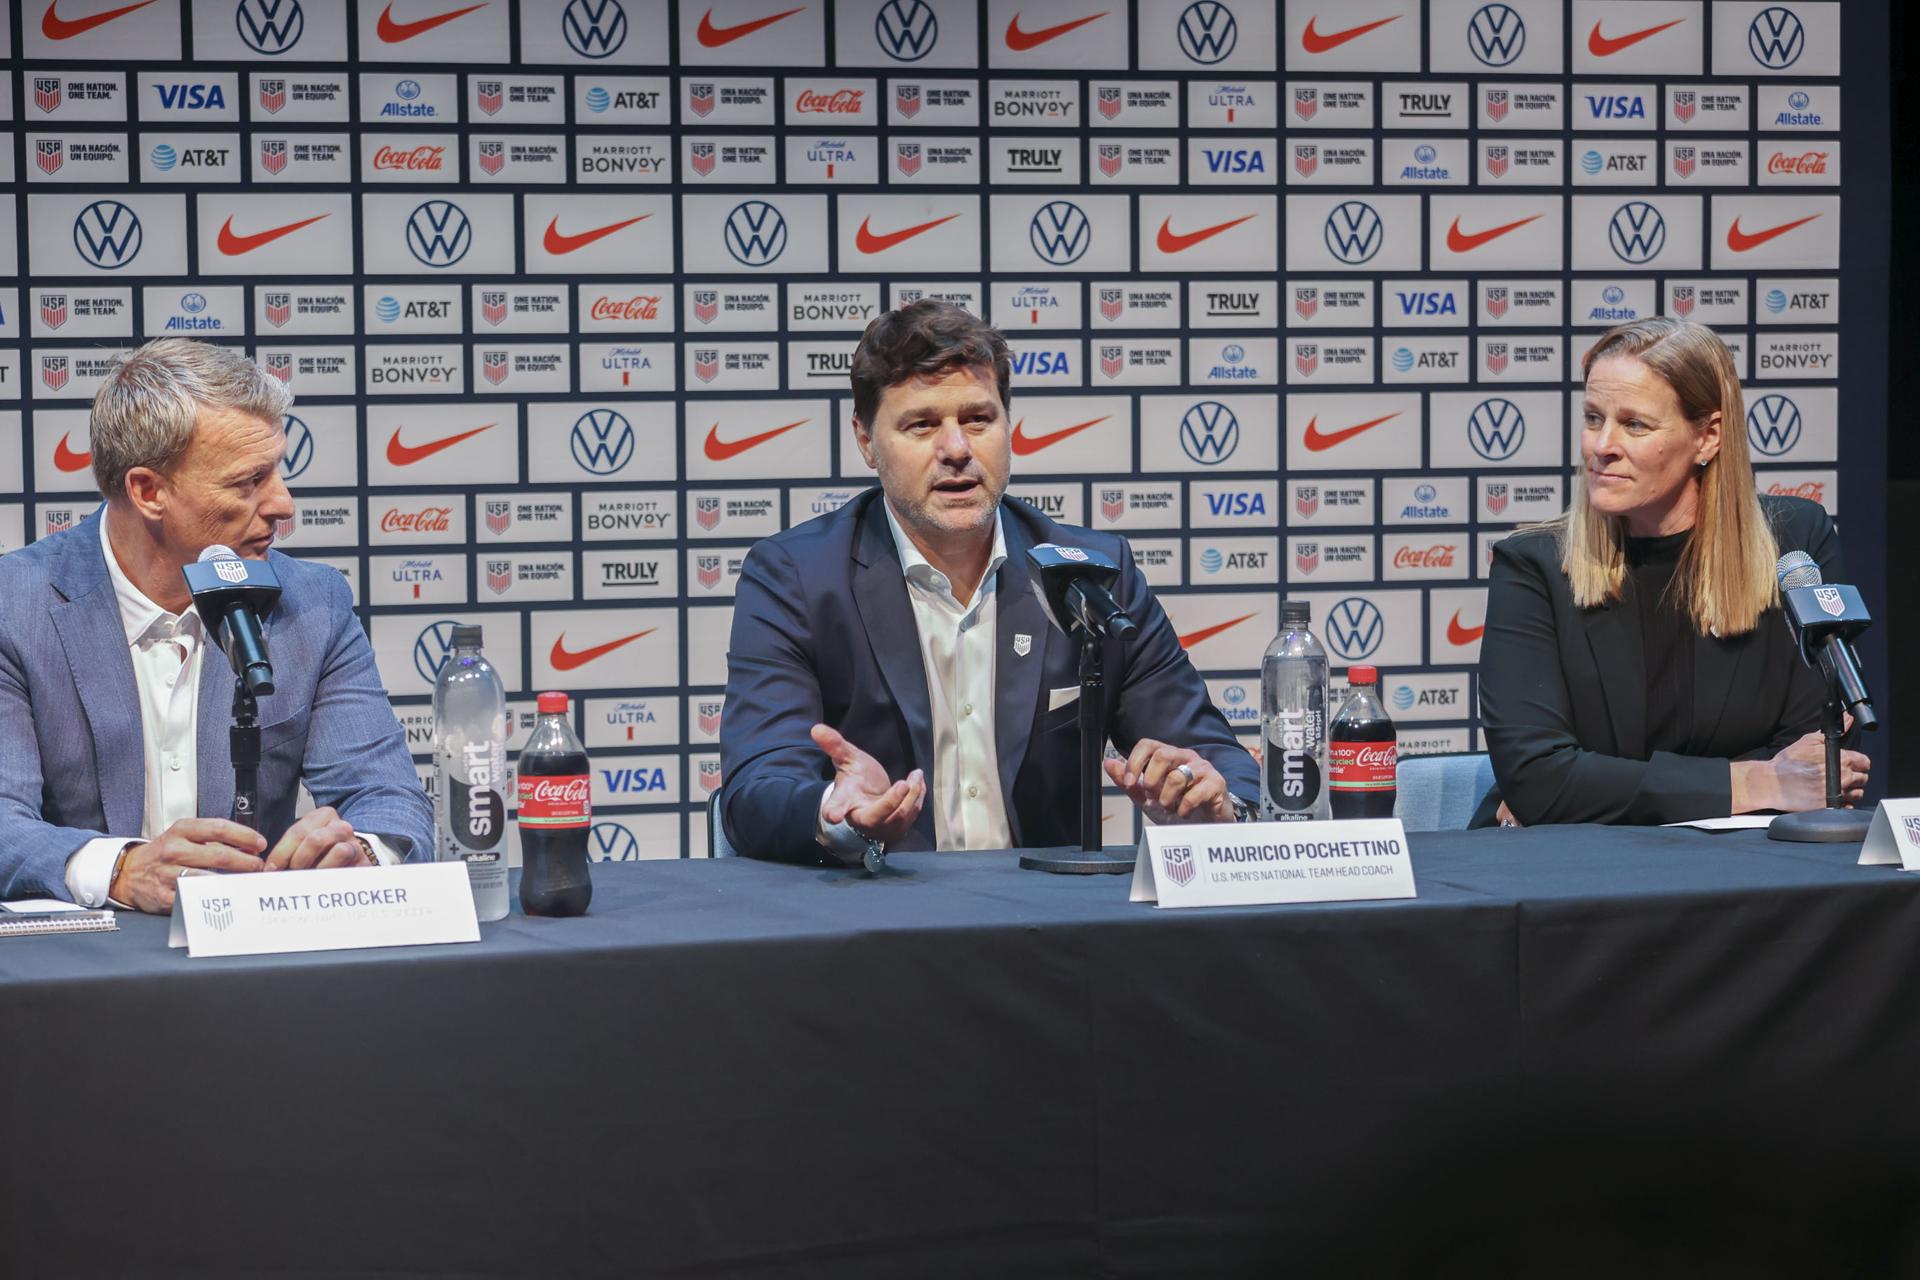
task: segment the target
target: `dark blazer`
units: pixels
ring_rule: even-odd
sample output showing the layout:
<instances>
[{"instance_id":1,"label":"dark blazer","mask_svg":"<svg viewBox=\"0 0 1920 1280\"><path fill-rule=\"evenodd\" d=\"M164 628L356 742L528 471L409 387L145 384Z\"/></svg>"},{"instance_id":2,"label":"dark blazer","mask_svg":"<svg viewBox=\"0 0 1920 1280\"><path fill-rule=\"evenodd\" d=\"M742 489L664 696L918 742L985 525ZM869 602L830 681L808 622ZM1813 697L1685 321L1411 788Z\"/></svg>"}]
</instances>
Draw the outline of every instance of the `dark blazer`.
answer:
<instances>
[{"instance_id":1,"label":"dark blazer","mask_svg":"<svg viewBox=\"0 0 1920 1280\"><path fill-rule=\"evenodd\" d=\"M1647 750L1642 637L1634 613L1615 605L1583 610L1573 603L1553 532L1533 529L1495 545L1480 665L1481 718L1497 784L1475 816L1474 825L1491 824L1502 796L1522 824L1595 822L1654 824L1730 814L1730 760L1766 758L1820 725L1825 687L1799 656L1779 609L1768 610L1751 633L1735 637L1695 636L1694 725L1703 753L1688 755ZM1823 507L1801 498L1762 496L1761 501L1781 551L1805 550L1817 560L1827 581L1843 581L1837 531Z\"/></svg>"},{"instance_id":2,"label":"dark blazer","mask_svg":"<svg viewBox=\"0 0 1920 1280\"><path fill-rule=\"evenodd\" d=\"M814 840L823 788L833 773L828 758L808 737L814 722L830 723L880 762L896 781L917 766L926 770L929 793L946 784L933 770L932 718L919 638L901 564L877 487L829 514L758 542L747 557L737 586L721 744L724 783L722 807L728 838L745 855L818 862L823 852ZM1050 624L1029 575L1027 549L1044 541L1099 550L1123 567L1114 595L1141 626L1134 642L1109 645L1106 656L1110 741L1124 752L1143 736L1195 749L1224 774L1233 792L1250 800L1258 796L1258 768L1215 707L1121 537L1053 522L1027 503L1009 497L1000 506L1007 557L996 578L995 734L999 771L1013 838L1020 847L1078 845L1078 701L1048 711L1046 691L1077 685L1078 647ZM932 804L897 849L935 848ZM1019 633L1032 637L1026 656L1013 648Z\"/></svg>"}]
</instances>

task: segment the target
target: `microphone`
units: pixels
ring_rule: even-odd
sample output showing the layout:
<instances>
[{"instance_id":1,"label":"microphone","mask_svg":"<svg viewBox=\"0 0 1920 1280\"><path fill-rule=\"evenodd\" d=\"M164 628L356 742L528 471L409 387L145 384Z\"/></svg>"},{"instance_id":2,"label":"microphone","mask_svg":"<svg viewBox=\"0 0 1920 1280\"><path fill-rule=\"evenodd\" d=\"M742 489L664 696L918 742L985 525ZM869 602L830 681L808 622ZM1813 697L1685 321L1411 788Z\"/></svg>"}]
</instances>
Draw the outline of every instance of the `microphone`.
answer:
<instances>
[{"instance_id":1,"label":"microphone","mask_svg":"<svg viewBox=\"0 0 1920 1280\"><path fill-rule=\"evenodd\" d=\"M1862 729L1878 728L1869 691L1850 642L1872 624L1870 614L1855 587L1841 584L1824 585L1819 566L1806 551L1796 550L1781 556L1775 568L1781 590L1783 615L1805 662L1824 672L1835 695Z\"/></svg>"},{"instance_id":2,"label":"microphone","mask_svg":"<svg viewBox=\"0 0 1920 1280\"><path fill-rule=\"evenodd\" d=\"M1047 543L1034 546L1027 553L1040 582L1043 605L1056 628L1071 636L1076 626L1096 636L1129 641L1139 628L1113 597L1108 588L1119 577L1119 567L1103 553L1078 547Z\"/></svg>"},{"instance_id":3,"label":"microphone","mask_svg":"<svg viewBox=\"0 0 1920 1280\"><path fill-rule=\"evenodd\" d=\"M266 696L274 691L273 674L260 621L275 605L283 592L269 563L242 559L228 547L216 543L204 549L197 562L183 567L184 577L212 641L225 650L233 670L252 696Z\"/></svg>"}]
</instances>

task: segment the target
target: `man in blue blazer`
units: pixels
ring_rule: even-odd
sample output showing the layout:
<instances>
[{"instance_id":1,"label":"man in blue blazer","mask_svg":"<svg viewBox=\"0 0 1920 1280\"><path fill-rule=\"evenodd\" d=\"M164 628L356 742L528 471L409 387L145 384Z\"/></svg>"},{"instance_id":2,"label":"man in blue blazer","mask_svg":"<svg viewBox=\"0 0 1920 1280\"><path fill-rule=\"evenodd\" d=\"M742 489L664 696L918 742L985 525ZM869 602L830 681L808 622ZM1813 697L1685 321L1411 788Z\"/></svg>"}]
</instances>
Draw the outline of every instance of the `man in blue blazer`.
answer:
<instances>
[{"instance_id":1,"label":"man in blue blazer","mask_svg":"<svg viewBox=\"0 0 1920 1280\"><path fill-rule=\"evenodd\" d=\"M90 426L92 470L107 502L79 526L0 558L0 899L47 896L161 912L171 910L176 877L189 866L231 872L361 865L432 857L432 817L343 578L331 568L301 563L269 550L276 523L294 512L279 470L288 391L238 351L176 338L143 345L109 374L95 399ZM181 568L214 543L272 564L284 593L263 624L274 669L276 691L260 700L259 833L227 820L235 791L228 742L234 676L224 654L211 644L185 586ZM297 787L303 781L319 807L294 822Z\"/></svg>"},{"instance_id":2,"label":"man in blue blazer","mask_svg":"<svg viewBox=\"0 0 1920 1280\"><path fill-rule=\"evenodd\" d=\"M1114 595L1141 627L1136 639L1107 649L1109 735L1126 759L1108 759L1107 774L1155 821L1232 821L1252 809L1259 770L1215 707L1120 537L1055 523L1028 504L1004 497L1010 463L1008 347L999 333L956 306L928 300L879 317L869 326L852 361L856 442L882 483L835 512L759 542L748 555L737 588L721 741L725 835L744 854L788 860L856 860L871 848L950 849L1060 846L1078 843L1077 645L1051 626L1029 573L1028 548L1046 542L1098 550L1123 567Z\"/></svg>"}]
</instances>

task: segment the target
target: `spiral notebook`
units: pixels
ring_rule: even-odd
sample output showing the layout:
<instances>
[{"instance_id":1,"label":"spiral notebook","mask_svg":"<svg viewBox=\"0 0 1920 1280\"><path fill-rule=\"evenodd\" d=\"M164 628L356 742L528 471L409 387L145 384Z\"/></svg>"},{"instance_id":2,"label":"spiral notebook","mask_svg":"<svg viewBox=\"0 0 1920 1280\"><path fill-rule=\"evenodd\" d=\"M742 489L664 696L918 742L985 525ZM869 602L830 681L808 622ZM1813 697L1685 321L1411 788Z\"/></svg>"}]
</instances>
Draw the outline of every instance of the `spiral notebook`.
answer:
<instances>
[{"instance_id":1,"label":"spiral notebook","mask_svg":"<svg viewBox=\"0 0 1920 1280\"><path fill-rule=\"evenodd\" d=\"M54 900L24 900L0 904L0 937L36 936L88 932L116 931L119 927L113 910L89 910Z\"/></svg>"}]
</instances>

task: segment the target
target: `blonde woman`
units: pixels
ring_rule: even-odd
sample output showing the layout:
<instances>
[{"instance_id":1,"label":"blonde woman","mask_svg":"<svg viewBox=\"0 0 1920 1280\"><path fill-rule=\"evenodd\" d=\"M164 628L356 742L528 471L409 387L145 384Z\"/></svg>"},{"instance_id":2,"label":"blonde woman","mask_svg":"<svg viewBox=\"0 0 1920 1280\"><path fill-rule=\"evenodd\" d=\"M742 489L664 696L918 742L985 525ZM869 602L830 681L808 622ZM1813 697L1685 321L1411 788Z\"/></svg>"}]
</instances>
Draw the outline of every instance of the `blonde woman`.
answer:
<instances>
[{"instance_id":1,"label":"blonde woman","mask_svg":"<svg viewBox=\"0 0 1920 1280\"><path fill-rule=\"evenodd\" d=\"M1560 518L1504 539L1494 550L1480 677L1482 718L1497 785L1476 816L1476 825L1592 822L1650 824L1759 811L1816 809L1824 803L1821 680L1800 659L1780 615L1774 563L1789 549L1809 552L1829 581L1841 579L1837 530L1823 508L1811 501L1757 496L1747 446L1742 395L1731 354L1720 338L1704 325L1660 317L1617 326L1586 353L1579 458L1569 509ZM1859 752L1843 752L1843 793L1854 802L1862 797L1870 762Z\"/></svg>"}]
</instances>

